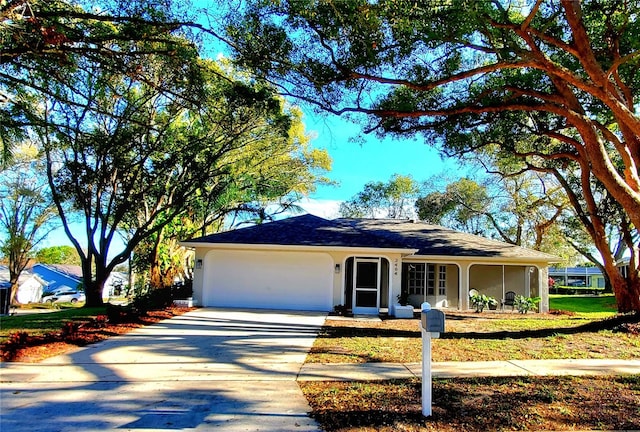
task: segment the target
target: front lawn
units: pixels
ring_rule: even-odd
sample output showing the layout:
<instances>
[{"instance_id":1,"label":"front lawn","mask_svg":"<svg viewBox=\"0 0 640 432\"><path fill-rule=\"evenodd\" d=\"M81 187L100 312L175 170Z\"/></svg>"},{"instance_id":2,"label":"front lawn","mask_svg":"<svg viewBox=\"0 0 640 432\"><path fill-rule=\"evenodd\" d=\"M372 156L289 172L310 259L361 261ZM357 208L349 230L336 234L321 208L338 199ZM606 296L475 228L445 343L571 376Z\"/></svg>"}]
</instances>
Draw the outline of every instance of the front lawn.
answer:
<instances>
[{"instance_id":1,"label":"front lawn","mask_svg":"<svg viewBox=\"0 0 640 432\"><path fill-rule=\"evenodd\" d=\"M569 296L553 296L550 307L560 312L554 314L483 312L448 312L446 318L446 332L432 343L433 361L479 361L525 359L613 358L623 359L640 358L640 337L629 330L624 321L633 321L633 316L615 317L615 301L612 296L583 297ZM328 319L306 360L311 363L421 362L421 337L418 319L390 319L379 322Z\"/></svg>"},{"instance_id":2,"label":"front lawn","mask_svg":"<svg viewBox=\"0 0 640 432\"><path fill-rule=\"evenodd\" d=\"M67 352L81 346L98 342L107 338L184 313L190 309L171 306L164 308L159 308L138 314L112 313L111 319L106 306L95 308L82 308L76 307L52 312L0 317L0 360L5 361L38 362L46 358Z\"/></svg>"},{"instance_id":3,"label":"front lawn","mask_svg":"<svg viewBox=\"0 0 640 432\"><path fill-rule=\"evenodd\" d=\"M325 431L351 432L362 431L439 431L576 430L640 430L640 375L623 377L513 377L433 380L433 415L426 419L422 416L420 379L367 382L332 382L312 381L299 383L312 409L312 415ZM589 297L553 296L550 307L558 312L551 314L539 314L451 312L447 314L446 331L441 338L432 341L433 361L462 361L569 358L640 358L639 317L624 316L616 317L614 299L610 296ZM306 362L420 362L422 345L418 319L404 320L389 319L380 322L327 320Z\"/></svg>"},{"instance_id":4,"label":"front lawn","mask_svg":"<svg viewBox=\"0 0 640 432\"><path fill-rule=\"evenodd\" d=\"M614 295L609 294L607 295L591 296L569 295L550 295L550 310L557 310L573 312L582 315L587 315L593 317L602 318L615 315L617 307Z\"/></svg>"},{"instance_id":5,"label":"front lawn","mask_svg":"<svg viewBox=\"0 0 640 432\"><path fill-rule=\"evenodd\" d=\"M98 315L105 313L106 307L91 308L77 307L69 304L67 308L62 308L66 305L59 305L62 309L56 311L8 316L0 316L0 343L6 341L10 334L17 332L27 332L31 335L36 336L41 336L54 331L59 331L66 322L80 320L89 320L94 318Z\"/></svg>"}]
</instances>

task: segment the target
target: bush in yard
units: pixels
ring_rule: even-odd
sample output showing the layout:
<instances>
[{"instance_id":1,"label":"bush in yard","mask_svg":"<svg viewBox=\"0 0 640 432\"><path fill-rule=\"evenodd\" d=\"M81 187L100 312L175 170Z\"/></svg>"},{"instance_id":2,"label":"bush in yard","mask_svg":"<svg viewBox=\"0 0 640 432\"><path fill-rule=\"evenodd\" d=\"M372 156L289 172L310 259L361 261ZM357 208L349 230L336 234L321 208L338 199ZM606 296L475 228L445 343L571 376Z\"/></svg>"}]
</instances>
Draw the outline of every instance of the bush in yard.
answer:
<instances>
[{"instance_id":1,"label":"bush in yard","mask_svg":"<svg viewBox=\"0 0 640 432\"><path fill-rule=\"evenodd\" d=\"M537 304L541 299L538 297L533 298L529 297L525 297L521 295L517 295L514 300L514 306L520 313L524 314L531 310L535 309L537 306Z\"/></svg>"},{"instance_id":2,"label":"bush in yard","mask_svg":"<svg viewBox=\"0 0 640 432\"><path fill-rule=\"evenodd\" d=\"M482 294L475 294L470 299L472 305L476 307L476 312L481 312L488 306L493 305L497 305L497 302L495 298Z\"/></svg>"},{"instance_id":3,"label":"bush in yard","mask_svg":"<svg viewBox=\"0 0 640 432\"><path fill-rule=\"evenodd\" d=\"M171 287L157 289L150 289L142 294L138 294L129 304L124 306L107 304L106 311L107 318L110 323L129 323L138 321L139 317L146 316L149 311L164 309L172 304L174 298Z\"/></svg>"},{"instance_id":4,"label":"bush in yard","mask_svg":"<svg viewBox=\"0 0 640 432\"><path fill-rule=\"evenodd\" d=\"M173 299L186 299L192 297L193 293L193 279L188 279L183 282L178 282L171 286L171 290Z\"/></svg>"}]
</instances>

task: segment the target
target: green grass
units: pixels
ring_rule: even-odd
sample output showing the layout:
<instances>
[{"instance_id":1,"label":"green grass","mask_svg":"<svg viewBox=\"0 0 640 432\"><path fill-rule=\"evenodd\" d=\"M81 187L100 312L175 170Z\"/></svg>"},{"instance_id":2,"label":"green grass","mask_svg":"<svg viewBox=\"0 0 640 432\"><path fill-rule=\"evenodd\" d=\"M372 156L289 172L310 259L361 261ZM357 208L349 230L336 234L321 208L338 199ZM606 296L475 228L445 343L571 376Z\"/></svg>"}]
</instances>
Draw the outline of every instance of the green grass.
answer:
<instances>
[{"instance_id":1,"label":"green grass","mask_svg":"<svg viewBox=\"0 0 640 432\"><path fill-rule=\"evenodd\" d=\"M587 314L591 318L603 318L612 316L616 314L617 308L615 298L612 294L605 294L607 295L591 296L561 295L549 295L550 310L559 310L573 312L579 314Z\"/></svg>"},{"instance_id":2,"label":"green grass","mask_svg":"<svg viewBox=\"0 0 640 432\"><path fill-rule=\"evenodd\" d=\"M54 312L7 316L0 317L0 342L5 342L10 334L19 331L26 331L31 335L42 335L50 332L59 331L67 321L74 320L90 319L105 313L105 307L89 308L72 307L67 309L63 309Z\"/></svg>"}]
</instances>

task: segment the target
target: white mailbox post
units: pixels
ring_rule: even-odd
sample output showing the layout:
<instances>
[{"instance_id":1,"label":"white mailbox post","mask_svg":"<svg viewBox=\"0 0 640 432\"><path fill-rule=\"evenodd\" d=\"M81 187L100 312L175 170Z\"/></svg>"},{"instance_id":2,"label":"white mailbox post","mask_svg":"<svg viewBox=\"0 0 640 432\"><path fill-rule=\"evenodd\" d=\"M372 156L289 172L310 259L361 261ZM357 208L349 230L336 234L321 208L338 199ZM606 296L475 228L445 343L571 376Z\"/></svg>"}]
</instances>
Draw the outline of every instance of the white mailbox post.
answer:
<instances>
[{"instance_id":1,"label":"white mailbox post","mask_svg":"<svg viewBox=\"0 0 640 432\"><path fill-rule=\"evenodd\" d=\"M422 412L423 416L427 417L432 415L432 383L431 360L431 339L439 337L444 331L445 317L444 313L440 310L431 309L431 306L428 302L422 303L421 312L422 354Z\"/></svg>"}]
</instances>

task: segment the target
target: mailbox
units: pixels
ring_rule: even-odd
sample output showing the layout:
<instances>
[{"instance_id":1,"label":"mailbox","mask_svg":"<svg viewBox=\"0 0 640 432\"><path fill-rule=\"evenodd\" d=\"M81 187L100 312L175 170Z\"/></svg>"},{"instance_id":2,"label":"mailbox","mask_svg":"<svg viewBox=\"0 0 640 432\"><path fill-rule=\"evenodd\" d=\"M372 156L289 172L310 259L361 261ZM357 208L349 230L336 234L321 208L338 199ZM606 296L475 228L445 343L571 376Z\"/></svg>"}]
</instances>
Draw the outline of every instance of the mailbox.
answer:
<instances>
[{"instance_id":1,"label":"mailbox","mask_svg":"<svg viewBox=\"0 0 640 432\"><path fill-rule=\"evenodd\" d=\"M421 314L422 322L422 328L426 331L432 333L443 333L445 330L445 315L443 311L435 309L428 310L423 310Z\"/></svg>"},{"instance_id":2,"label":"mailbox","mask_svg":"<svg viewBox=\"0 0 640 432\"><path fill-rule=\"evenodd\" d=\"M440 334L444 332L445 328L445 316L442 310L431 309L431 305L426 301L422 305L421 319L422 335L422 412L425 417L431 416L432 412L432 384L431 361L431 342L432 338L438 338Z\"/></svg>"}]
</instances>

